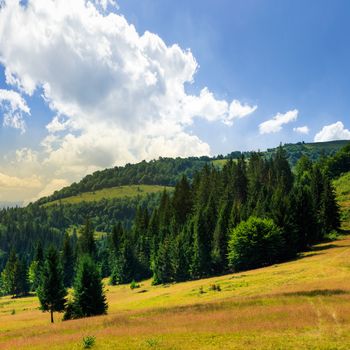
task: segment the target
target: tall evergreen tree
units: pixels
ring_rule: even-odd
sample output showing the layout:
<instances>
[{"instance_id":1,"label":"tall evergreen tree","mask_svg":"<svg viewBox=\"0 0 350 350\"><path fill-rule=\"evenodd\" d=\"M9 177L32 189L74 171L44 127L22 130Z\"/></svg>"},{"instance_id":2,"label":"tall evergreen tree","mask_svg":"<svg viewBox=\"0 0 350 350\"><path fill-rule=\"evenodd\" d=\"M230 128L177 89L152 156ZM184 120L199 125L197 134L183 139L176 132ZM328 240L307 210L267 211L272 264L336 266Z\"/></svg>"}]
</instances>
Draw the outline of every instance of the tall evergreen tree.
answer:
<instances>
[{"instance_id":1,"label":"tall evergreen tree","mask_svg":"<svg viewBox=\"0 0 350 350\"><path fill-rule=\"evenodd\" d=\"M86 317L104 314L107 312L108 307L103 288L103 286L99 271L91 256L87 255L82 255L79 259L77 271L74 283L73 302L73 309L74 317Z\"/></svg>"},{"instance_id":2,"label":"tall evergreen tree","mask_svg":"<svg viewBox=\"0 0 350 350\"><path fill-rule=\"evenodd\" d=\"M325 178L323 190L321 197L320 219L323 235L329 233L333 230L339 230L340 226L340 219L339 206L336 200L335 192L331 182L328 178Z\"/></svg>"},{"instance_id":3,"label":"tall evergreen tree","mask_svg":"<svg viewBox=\"0 0 350 350\"><path fill-rule=\"evenodd\" d=\"M12 249L4 269L2 272L1 276L2 282L2 287L5 294L10 294L13 298L16 294L17 285L17 276L18 258L14 250Z\"/></svg>"},{"instance_id":4,"label":"tall evergreen tree","mask_svg":"<svg viewBox=\"0 0 350 350\"><path fill-rule=\"evenodd\" d=\"M64 277L64 286L67 287L71 287L73 282L74 277L74 273L75 259L73 250L71 244L69 235L66 232L63 245L62 256L63 267Z\"/></svg>"},{"instance_id":5,"label":"tall evergreen tree","mask_svg":"<svg viewBox=\"0 0 350 350\"><path fill-rule=\"evenodd\" d=\"M87 219L85 223L85 224L80 231L80 234L78 238L79 254L82 255L89 254L92 258L96 258L97 253L96 244L94 236L94 230L90 219Z\"/></svg>"},{"instance_id":6,"label":"tall evergreen tree","mask_svg":"<svg viewBox=\"0 0 350 350\"><path fill-rule=\"evenodd\" d=\"M57 250L51 246L48 250L46 254L45 260L42 271L41 278L41 282L38 288L37 292L40 303L40 307L42 311L46 311L50 312L51 318L51 323L54 323L53 312L60 312L64 310L66 300L65 298L67 294L65 287L64 288L63 272L61 264Z\"/></svg>"}]
</instances>

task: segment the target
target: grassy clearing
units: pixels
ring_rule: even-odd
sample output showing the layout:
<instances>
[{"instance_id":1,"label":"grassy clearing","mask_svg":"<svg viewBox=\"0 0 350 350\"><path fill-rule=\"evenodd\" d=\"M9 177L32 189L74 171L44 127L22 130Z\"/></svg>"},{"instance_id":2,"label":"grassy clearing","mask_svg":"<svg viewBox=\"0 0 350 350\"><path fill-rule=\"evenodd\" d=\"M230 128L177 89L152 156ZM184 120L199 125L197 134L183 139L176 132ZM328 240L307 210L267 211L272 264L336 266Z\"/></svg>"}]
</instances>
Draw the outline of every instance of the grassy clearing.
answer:
<instances>
[{"instance_id":1,"label":"grassy clearing","mask_svg":"<svg viewBox=\"0 0 350 350\"><path fill-rule=\"evenodd\" d=\"M152 286L150 281L144 281L139 288L133 290L127 285L112 287L106 286L110 314L106 316L63 322L59 321L60 315L55 315L57 323L51 326L49 322L49 315L41 313L38 309L37 299L33 297L15 300L7 297L0 299L0 349L82 349L82 338L90 335L96 337L95 349L284 349L349 349L350 342L350 236L341 240L316 246L313 251L305 253L298 260L257 270L165 286ZM221 291L214 290L213 284L220 287Z\"/></svg>"},{"instance_id":2,"label":"grassy clearing","mask_svg":"<svg viewBox=\"0 0 350 350\"><path fill-rule=\"evenodd\" d=\"M68 203L71 204L76 204L82 202L96 202L105 199L123 198L128 197L144 196L148 194L161 192L165 189L171 191L173 187L169 187L154 185L129 185L127 186L121 186L103 189L92 192L85 192L78 195L65 198L47 203L43 206L48 206L57 204L61 203L64 204Z\"/></svg>"},{"instance_id":3,"label":"grassy clearing","mask_svg":"<svg viewBox=\"0 0 350 350\"><path fill-rule=\"evenodd\" d=\"M341 208L342 228L345 230L350 230L350 172L345 174L338 179L334 181L335 189L336 187L337 199Z\"/></svg>"}]
</instances>

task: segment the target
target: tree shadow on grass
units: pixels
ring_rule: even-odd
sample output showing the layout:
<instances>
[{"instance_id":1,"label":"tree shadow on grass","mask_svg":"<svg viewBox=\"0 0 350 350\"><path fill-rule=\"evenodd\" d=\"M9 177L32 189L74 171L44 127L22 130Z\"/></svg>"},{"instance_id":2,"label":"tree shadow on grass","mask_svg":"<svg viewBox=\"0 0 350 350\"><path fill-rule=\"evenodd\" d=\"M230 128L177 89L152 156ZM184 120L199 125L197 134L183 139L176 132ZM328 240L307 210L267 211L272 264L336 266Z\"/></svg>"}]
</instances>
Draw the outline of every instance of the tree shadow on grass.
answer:
<instances>
[{"instance_id":1,"label":"tree shadow on grass","mask_svg":"<svg viewBox=\"0 0 350 350\"><path fill-rule=\"evenodd\" d=\"M341 289L317 289L313 290L305 291L300 291L292 292L282 293L283 296L302 296L309 297L326 296L343 295L350 294L349 291L348 291Z\"/></svg>"},{"instance_id":2,"label":"tree shadow on grass","mask_svg":"<svg viewBox=\"0 0 350 350\"><path fill-rule=\"evenodd\" d=\"M348 247L343 245L338 245L330 243L328 244L324 244L326 245L312 247L310 250L312 252L316 252L330 249L335 248L339 248Z\"/></svg>"}]
</instances>

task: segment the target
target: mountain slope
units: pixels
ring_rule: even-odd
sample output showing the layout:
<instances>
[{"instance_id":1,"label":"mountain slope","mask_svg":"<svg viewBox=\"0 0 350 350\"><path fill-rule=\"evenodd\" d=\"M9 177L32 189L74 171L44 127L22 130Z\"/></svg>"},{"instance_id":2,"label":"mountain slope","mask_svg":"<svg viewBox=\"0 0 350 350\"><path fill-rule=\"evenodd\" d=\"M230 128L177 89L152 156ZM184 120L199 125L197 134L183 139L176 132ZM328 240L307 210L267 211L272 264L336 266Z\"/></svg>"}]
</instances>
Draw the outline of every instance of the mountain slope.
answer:
<instances>
[{"instance_id":1,"label":"mountain slope","mask_svg":"<svg viewBox=\"0 0 350 350\"><path fill-rule=\"evenodd\" d=\"M244 152L236 151L224 156L220 155L214 158L204 157L174 158L161 158L149 162L143 161L136 164L128 164L123 167L118 167L102 170L86 176L79 182L57 191L50 196L42 198L38 201L38 204L43 204L65 198L79 195L86 192L91 192L106 188L129 185L147 185L174 186L179 179L184 175L191 179L205 164L212 163L218 166L222 166L227 158L237 158L242 155L249 157L251 152ZM350 142L348 141L331 141L333 142L315 143L308 143L286 144L283 146L287 153L289 162L293 166L302 155L307 155L310 159L315 160L319 159L322 155L326 156L333 155L341 148ZM263 153L268 157L272 157L278 148L272 148Z\"/></svg>"},{"instance_id":2,"label":"mountain slope","mask_svg":"<svg viewBox=\"0 0 350 350\"><path fill-rule=\"evenodd\" d=\"M136 197L138 196L143 197L149 194L158 193L164 190L171 191L172 187L161 186L155 185L129 185L127 186L123 186L107 188L91 192L84 192L77 195L56 200L47 203L43 206L47 206L59 204L75 204L83 202L96 202L102 200L109 200L119 198Z\"/></svg>"}]
</instances>

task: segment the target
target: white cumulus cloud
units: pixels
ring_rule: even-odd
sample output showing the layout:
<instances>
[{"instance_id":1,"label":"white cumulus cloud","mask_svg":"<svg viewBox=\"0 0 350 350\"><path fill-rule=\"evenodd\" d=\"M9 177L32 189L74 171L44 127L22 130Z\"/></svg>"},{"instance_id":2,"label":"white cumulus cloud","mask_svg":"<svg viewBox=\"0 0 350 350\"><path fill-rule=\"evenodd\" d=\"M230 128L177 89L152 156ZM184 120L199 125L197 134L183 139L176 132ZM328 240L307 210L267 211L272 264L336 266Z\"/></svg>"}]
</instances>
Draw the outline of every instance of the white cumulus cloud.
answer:
<instances>
[{"instance_id":1,"label":"white cumulus cloud","mask_svg":"<svg viewBox=\"0 0 350 350\"><path fill-rule=\"evenodd\" d=\"M309 134L309 130L310 131L308 126L300 126L302 127L297 127L293 128L293 131L300 134L305 134L305 135Z\"/></svg>"},{"instance_id":2,"label":"white cumulus cloud","mask_svg":"<svg viewBox=\"0 0 350 350\"><path fill-rule=\"evenodd\" d=\"M287 112L283 114L279 113L276 115L271 119L264 122L259 125L259 130L260 134L263 134L276 133L282 130L282 126L289 123L297 120L298 116L298 110L294 109Z\"/></svg>"},{"instance_id":3,"label":"white cumulus cloud","mask_svg":"<svg viewBox=\"0 0 350 350\"><path fill-rule=\"evenodd\" d=\"M321 142L337 140L350 140L350 130L346 129L344 125L341 121L336 122L336 123L324 126L315 136L314 139L315 142Z\"/></svg>"},{"instance_id":4,"label":"white cumulus cloud","mask_svg":"<svg viewBox=\"0 0 350 350\"><path fill-rule=\"evenodd\" d=\"M230 105L229 110L228 116L224 119L224 123L230 126L233 125L234 120L236 119L240 119L248 116L257 110L257 105L251 106L247 104L243 104L239 101L237 100L233 100Z\"/></svg>"},{"instance_id":5,"label":"white cumulus cloud","mask_svg":"<svg viewBox=\"0 0 350 350\"><path fill-rule=\"evenodd\" d=\"M231 125L234 119L242 118L254 112L257 107L241 103L237 100L229 101L218 99L208 87L203 87L199 94L188 94L185 86L193 83L198 64L190 50L184 50L178 44L167 45L158 35L147 31L141 35L122 15L105 12L109 5L117 5L115 1L107 0L88 1L84 0L28 0L27 6L22 6L20 0L5 0L0 12L0 62L4 65L6 81L24 93L31 95L38 89L42 89L42 97L56 115L47 126L48 135L41 142L46 154L41 164L54 172L51 178L62 178L63 174L73 179L100 168L162 156L176 156L205 155L210 153L209 145L186 131L186 127L192 124L196 117L212 122L221 122Z\"/></svg>"},{"instance_id":6,"label":"white cumulus cloud","mask_svg":"<svg viewBox=\"0 0 350 350\"><path fill-rule=\"evenodd\" d=\"M30 110L22 96L17 92L12 90L0 89L0 108L3 112L3 126L10 127L21 130L22 133L25 132L25 124L24 115L30 115Z\"/></svg>"}]
</instances>

